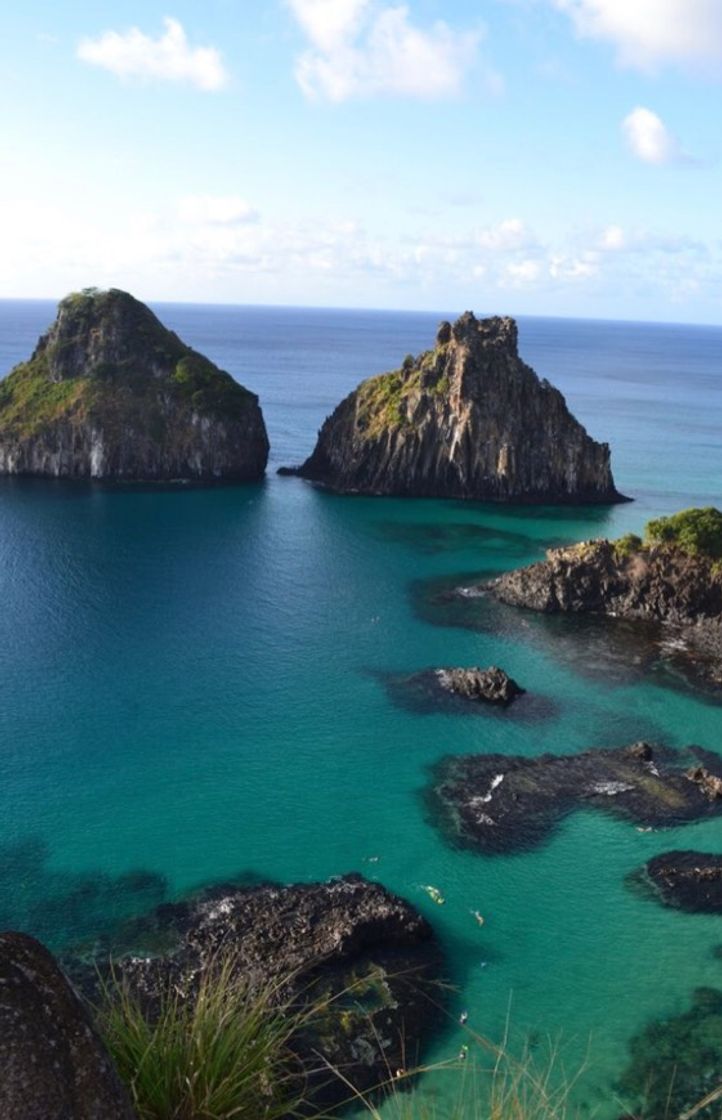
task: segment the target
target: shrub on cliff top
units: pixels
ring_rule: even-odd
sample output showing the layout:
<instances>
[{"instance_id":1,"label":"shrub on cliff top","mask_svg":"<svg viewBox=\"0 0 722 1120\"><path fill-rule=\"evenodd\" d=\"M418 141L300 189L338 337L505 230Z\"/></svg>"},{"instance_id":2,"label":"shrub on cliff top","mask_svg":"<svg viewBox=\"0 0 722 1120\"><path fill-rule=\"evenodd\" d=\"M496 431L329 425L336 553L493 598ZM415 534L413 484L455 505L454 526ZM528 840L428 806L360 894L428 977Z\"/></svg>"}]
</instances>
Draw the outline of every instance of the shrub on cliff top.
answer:
<instances>
[{"instance_id":1,"label":"shrub on cliff top","mask_svg":"<svg viewBox=\"0 0 722 1120\"><path fill-rule=\"evenodd\" d=\"M648 543L668 543L675 544L689 554L706 556L716 560L722 559L722 513L714 507L688 509L667 517L650 520L645 529L645 538Z\"/></svg>"}]
</instances>

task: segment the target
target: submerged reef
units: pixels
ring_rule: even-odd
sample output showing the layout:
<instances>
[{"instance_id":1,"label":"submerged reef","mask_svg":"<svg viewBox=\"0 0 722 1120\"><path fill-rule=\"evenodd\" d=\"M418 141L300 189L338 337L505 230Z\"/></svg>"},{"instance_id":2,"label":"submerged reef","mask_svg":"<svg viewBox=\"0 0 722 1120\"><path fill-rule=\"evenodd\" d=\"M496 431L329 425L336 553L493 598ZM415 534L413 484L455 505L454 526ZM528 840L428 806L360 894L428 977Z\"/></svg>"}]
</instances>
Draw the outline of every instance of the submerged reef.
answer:
<instances>
[{"instance_id":1,"label":"submerged reef","mask_svg":"<svg viewBox=\"0 0 722 1120\"><path fill-rule=\"evenodd\" d=\"M574 755L544 755L534 758L484 754L444 758L434 769L427 795L433 819L450 843L486 854L499 854L530 849L545 841L564 817L576 809L590 807L621 817L645 827L672 826L722 813L722 758L693 745L680 752L639 742L623 748L590 750Z\"/></svg>"},{"instance_id":2,"label":"submerged reef","mask_svg":"<svg viewBox=\"0 0 722 1120\"><path fill-rule=\"evenodd\" d=\"M510 502L607 503L623 500L612 480L609 445L595 442L569 411L561 393L527 366L518 355L516 322L507 316L478 320L467 311L453 325L445 321L439 328L434 348L415 357L409 355L398 370L367 379L340 404L322 426L314 452L300 467L282 469L345 493L456 498Z\"/></svg>"},{"instance_id":3,"label":"submerged reef","mask_svg":"<svg viewBox=\"0 0 722 1120\"><path fill-rule=\"evenodd\" d=\"M634 1107L633 1115L656 1120L668 1117L680 1117L687 1112L700 1120L718 1120L720 1113L720 1056L722 1052L722 991L712 988L699 988L694 992L691 1007L683 1013L650 1022L630 1043L630 1061L620 1080L618 1090Z\"/></svg>"}]
</instances>

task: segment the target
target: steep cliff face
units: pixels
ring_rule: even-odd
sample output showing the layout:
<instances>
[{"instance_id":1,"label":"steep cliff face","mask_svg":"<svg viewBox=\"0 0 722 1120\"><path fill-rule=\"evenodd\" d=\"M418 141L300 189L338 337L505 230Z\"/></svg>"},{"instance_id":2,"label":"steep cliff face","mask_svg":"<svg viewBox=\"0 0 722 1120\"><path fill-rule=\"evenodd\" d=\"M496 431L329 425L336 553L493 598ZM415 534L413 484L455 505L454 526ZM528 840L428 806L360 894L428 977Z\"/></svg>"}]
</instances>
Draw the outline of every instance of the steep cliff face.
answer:
<instances>
[{"instance_id":1,"label":"steep cliff face","mask_svg":"<svg viewBox=\"0 0 722 1120\"><path fill-rule=\"evenodd\" d=\"M0 384L0 473L119 480L255 480L263 476L268 456L268 441L258 398L164 327L147 307L126 293L114 289L102 292L90 289L63 299L55 322L39 342L30 360L17 366Z\"/></svg>"},{"instance_id":2,"label":"steep cliff face","mask_svg":"<svg viewBox=\"0 0 722 1120\"><path fill-rule=\"evenodd\" d=\"M468 311L454 324L441 323L434 348L414 359L408 356L399 370L366 380L325 420L312 455L301 467L288 471L344 492L461 498L504 501L605 502L621 500L611 476L609 446L595 442L570 413L561 393L534 373L518 356L516 323L510 318L477 319Z\"/></svg>"}]
</instances>

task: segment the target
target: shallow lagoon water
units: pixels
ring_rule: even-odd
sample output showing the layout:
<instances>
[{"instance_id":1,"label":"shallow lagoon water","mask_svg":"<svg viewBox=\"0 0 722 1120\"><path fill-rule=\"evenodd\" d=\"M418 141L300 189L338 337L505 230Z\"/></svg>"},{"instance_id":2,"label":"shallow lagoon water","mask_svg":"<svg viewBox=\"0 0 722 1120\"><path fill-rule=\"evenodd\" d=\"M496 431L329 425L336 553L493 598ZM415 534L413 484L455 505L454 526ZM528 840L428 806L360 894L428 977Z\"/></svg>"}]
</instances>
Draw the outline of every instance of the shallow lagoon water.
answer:
<instances>
[{"instance_id":1,"label":"shallow lagoon water","mask_svg":"<svg viewBox=\"0 0 722 1120\"><path fill-rule=\"evenodd\" d=\"M1 925L21 925L57 946L167 895L243 872L284 881L314 880L356 869L380 880L425 910L446 943L458 997L476 1030L499 1038L508 1016L517 1036L562 1034L570 1066L591 1055L579 1099L614 1116L613 1085L625 1063L628 1038L650 1019L684 1010L694 987L722 985L722 961L712 955L722 936L718 919L666 911L625 887L625 877L653 854L676 846L721 850L719 820L644 835L618 820L588 811L567 818L546 846L522 855L486 858L447 847L428 816L423 791L431 765L445 754L484 751L530 755L625 743L643 737L722 750L722 706L676 678L600 658L587 639L517 624L474 627L433 601L435 587L536 560L550 544L638 529L649 517L693 504L722 504L722 329L522 319L519 349L528 362L558 385L591 433L612 443L616 482L635 503L602 508L567 509L338 497L272 472L307 455L324 415L357 381L430 344L439 315L166 305L157 309L167 324L261 395L273 451L265 484L217 489L109 488L28 480L0 479L0 639ZM388 677L438 665L498 663L546 703L525 718L417 708L395 697ZM0 369L26 356L55 311L50 303L0 303ZM434 1057L454 1055L463 1037L453 1028L434 1045ZM421 888L430 882L442 889L447 905L437 908ZM480 929L470 912L476 908L487 918Z\"/></svg>"}]
</instances>

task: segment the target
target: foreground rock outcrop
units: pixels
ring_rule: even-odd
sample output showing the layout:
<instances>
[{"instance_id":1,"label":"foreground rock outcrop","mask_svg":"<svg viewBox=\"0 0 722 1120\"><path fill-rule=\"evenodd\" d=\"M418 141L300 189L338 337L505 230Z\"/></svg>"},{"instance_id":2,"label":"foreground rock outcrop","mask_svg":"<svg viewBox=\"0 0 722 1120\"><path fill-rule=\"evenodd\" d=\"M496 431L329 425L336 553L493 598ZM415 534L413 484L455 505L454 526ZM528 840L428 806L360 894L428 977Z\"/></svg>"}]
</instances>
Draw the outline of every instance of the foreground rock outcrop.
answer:
<instances>
[{"instance_id":1,"label":"foreground rock outcrop","mask_svg":"<svg viewBox=\"0 0 722 1120\"><path fill-rule=\"evenodd\" d=\"M258 480L264 475L268 454L268 439L257 397L165 328L148 308L125 292L88 290L68 296L60 303L56 321L39 341L31 358L14 369L0 384L0 474L144 481L173 480Z\"/></svg>"},{"instance_id":2,"label":"foreground rock outcrop","mask_svg":"<svg viewBox=\"0 0 722 1120\"><path fill-rule=\"evenodd\" d=\"M505 671L495 666L491 666L486 669L475 668L445 668L436 670L436 677L441 688L469 700L505 705L525 691Z\"/></svg>"},{"instance_id":3,"label":"foreground rock outcrop","mask_svg":"<svg viewBox=\"0 0 722 1120\"><path fill-rule=\"evenodd\" d=\"M667 527L697 521L704 517L715 526L722 521L722 514L713 509L688 511L650 523L650 527L661 527L657 536L647 534L646 541L631 536L620 541L597 540L548 551L546 560L505 574L485 586L498 601L544 613L596 614L663 626L677 653L696 660L701 671L711 680L722 684L722 568L714 546L708 553L698 546L692 552L683 539L665 535Z\"/></svg>"},{"instance_id":4,"label":"foreground rock outcrop","mask_svg":"<svg viewBox=\"0 0 722 1120\"><path fill-rule=\"evenodd\" d=\"M134 1120L135 1116L128 1096L91 1024L90 1017L48 951L31 937L18 933L0 934L0 1117L4 1120Z\"/></svg>"},{"instance_id":5,"label":"foreground rock outcrop","mask_svg":"<svg viewBox=\"0 0 722 1120\"><path fill-rule=\"evenodd\" d=\"M351 875L325 883L288 886L217 886L181 902L163 905L128 927L124 954L117 958L115 967L153 1011L160 994L170 986L182 996L192 994L200 972L213 965L222 949L233 953L234 967L252 989L266 990L271 983L276 985L279 1005L328 1003L324 1019L311 1018L304 1034L293 1043L308 1069L319 1071L311 1076L311 1091L316 1100L331 1103L349 1098L348 1084L329 1070L338 1070L360 1091L388 1080L395 1070L415 1064L439 1012L442 958L430 925L412 906L376 883ZM118 953L120 946L106 944L92 964L72 967L74 977L92 997L99 967L107 966L108 952ZM159 956L157 946L166 946Z\"/></svg>"},{"instance_id":6,"label":"foreground rock outcrop","mask_svg":"<svg viewBox=\"0 0 722 1120\"><path fill-rule=\"evenodd\" d=\"M490 854L530 849L546 840L563 817L578 808L595 808L627 819L643 827L668 827L722 813L722 757L695 746L679 752L640 742L624 748L591 750L568 756L545 755L535 758L484 754L444 758L435 769L428 797L433 818L451 843Z\"/></svg>"},{"instance_id":7,"label":"foreground rock outcrop","mask_svg":"<svg viewBox=\"0 0 722 1120\"><path fill-rule=\"evenodd\" d=\"M323 424L314 451L301 467L283 469L342 492L528 502L612 502L621 500L611 475L609 445L595 442L568 410L562 394L523 362L517 352L517 327L513 319L496 317L479 321L468 311L453 324L441 323L434 349L405 360L400 370L368 379L349 395Z\"/></svg>"}]
</instances>

